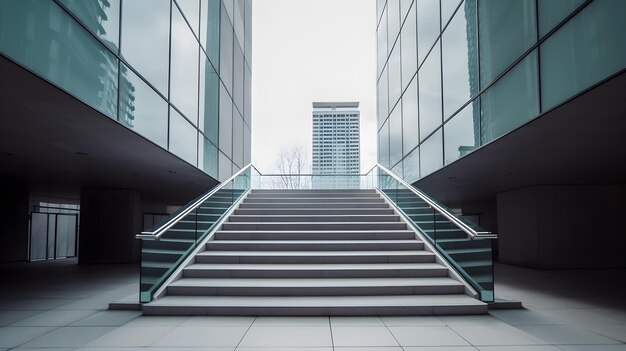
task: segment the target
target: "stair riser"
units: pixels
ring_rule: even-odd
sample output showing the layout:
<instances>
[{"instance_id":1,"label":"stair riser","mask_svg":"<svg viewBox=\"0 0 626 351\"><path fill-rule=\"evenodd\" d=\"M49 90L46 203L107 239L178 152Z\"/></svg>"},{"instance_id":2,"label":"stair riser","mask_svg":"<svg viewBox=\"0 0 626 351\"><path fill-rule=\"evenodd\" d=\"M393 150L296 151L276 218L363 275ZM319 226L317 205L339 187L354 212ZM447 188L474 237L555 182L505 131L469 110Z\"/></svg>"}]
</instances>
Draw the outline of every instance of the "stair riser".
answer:
<instances>
[{"instance_id":1,"label":"stair riser","mask_svg":"<svg viewBox=\"0 0 626 351\"><path fill-rule=\"evenodd\" d=\"M377 269L367 270L358 269L352 270L282 270L278 269L274 270L245 270L241 269L233 270L206 270L186 269L183 274L187 278L286 278L384 278L404 278L435 277L444 277L448 276L448 272L446 268L434 269L436 268L428 268L426 269L416 269L376 270Z\"/></svg>"},{"instance_id":2,"label":"stair riser","mask_svg":"<svg viewBox=\"0 0 626 351\"><path fill-rule=\"evenodd\" d=\"M359 198L293 198L262 198L246 198L244 202L247 203L321 203L325 204L340 203L384 203L383 199L379 197Z\"/></svg>"},{"instance_id":3,"label":"stair riser","mask_svg":"<svg viewBox=\"0 0 626 351\"><path fill-rule=\"evenodd\" d=\"M180 257L180 255L172 254L150 253L142 253L142 259L147 261L162 262L167 262L172 263L177 261Z\"/></svg>"},{"instance_id":4,"label":"stair riser","mask_svg":"<svg viewBox=\"0 0 626 351\"><path fill-rule=\"evenodd\" d=\"M256 216L273 215L298 215L302 216L313 215L387 215L393 215L394 211L391 209L376 209L372 210L356 209L326 210L328 209L294 209L285 208L281 209L239 209L235 211L235 215L252 215Z\"/></svg>"},{"instance_id":5,"label":"stair riser","mask_svg":"<svg viewBox=\"0 0 626 351\"><path fill-rule=\"evenodd\" d=\"M236 215L228 217L228 222L235 223L258 222L286 222L290 223L295 222L397 222L400 220L399 216L394 215L372 216L308 216L304 215L296 216L247 216Z\"/></svg>"},{"instance_id":6,"label":"stair riser","mask_svg":"<svg viewBox=\"0 0 626 351\"><path fill-rule=\"evenodd\" d=\"M300 190L278 189L254 189L250 191L250 195L263 194L334 194L338 193L347 194L377 194L377 191L374 189L320 189L310 190L304 189Z\"/></svg>"},{"instance_id":7,"label":"stair riser","mask_svg":"<svg viewBox=\"0 0 626 351\"><path fill-rule=\"evenodd\" d=\"M294 209L343 209L366 208L370 209L385 208L389 208L389 205L383 202L378 203L367 202L369 203L290 203L274 202L272 203L244 203L240 204L239 208L244 209L255 209L278 208L284 208L288 207Z\"/></svg>"},{"instance_id":8,"label":"stair riser","mask_svg":"<svg viewBox=\"0 0 626 351\"><path fill-rule=\"evenodd\" d=\"M285 244L266 244L226 243L214 242L210 241L206 245L206 249L210 251L375 251L380 250L384 251L401 250L422 250L424 247L423 243L417 241L410 243L360 243L356 244L334 243L300 243L296 242Z\"/></svg>"},{"instance_id":9,"label":"stair riser","mask_svg":"<svg viewBox=\"0 0 626 351\"><path fill-rule=\"evenodd\" d=\"M278 232L268 233L255 233L217 232L215 236L215 240L408 240L415 239L415 234L411 232L399 233L343 233L332 232L324 233L298 233L288 232L282 233Z\"/></svg>"},{"instance_id":10,"label":"stair riser","mask_svg":"<svg viewBox=\"0 0 626 351\"><path fill-rule=\"evenodd\" d=\"M188 316L196 315L235 316L397 316L402 315L419 316L442 315L462 315L483 314L487 313L488 309L487 305L481 305L477 306L473 305L439 306L371 306L337 307L316 306L306 307L293 307L289 306L281 307L262 307L257 306L231 307L157 306L144 305L142 310L144 315L157 315Z\"/></svg>"},{"instance_id":11,"label":"stair riser","mask_svg":"<svg viewBox=\"0 0 626 351\"><path fill-rule=\"evenodd\" d=\"M196 258L196 263L219 263L230 264L234 263L253 264L309 264L342 263L351 263L355 264L364 263L431 263L435 262L434 255L417 255L395 256L382 256L378 255L366 256L242 256L238 257L222 256L206 256L198 255Z\"/></svg>"},{"instance_id":12,"label":"stair riser","mask_svg":"<svg viewBox=\"0 0 626 351\"><path fill-rule=\"evenodd\" d=\"M407 229L405 223L401 222L377 223L235 223L227 222L222 225L222 230L251 230L274 231L313 230L403 230Z\"/></svg>"},{"instance_id":13,"label":"stair riser","mask_svg":"<svg viewBox=\"0 0 626 351\"><path fill-rule=\"evenodd\" d=\"M167 288L167 295L190 296L345 296L400 295L449 294L456 294L463 293L463 285L425 285L423 286L391 286L375 287L371 286L357 287L268 287L264 286L246 287L208 287L186 286L171 286Z\"/></svg>"},{"instance_id":14,"label":"stair riser","mask_svg":"<svg viewBox=\"0 0 626 351\"><path fill-rule=\"evenodd\" d=\"M309 198L313 197L318 198L331 198L335 197L348 198L380 198L379 194L373 193L336 192L322 193L311 192L307 193L256 193L252 192L245 199L260 198Z\"/></svg>"}]
</instances>

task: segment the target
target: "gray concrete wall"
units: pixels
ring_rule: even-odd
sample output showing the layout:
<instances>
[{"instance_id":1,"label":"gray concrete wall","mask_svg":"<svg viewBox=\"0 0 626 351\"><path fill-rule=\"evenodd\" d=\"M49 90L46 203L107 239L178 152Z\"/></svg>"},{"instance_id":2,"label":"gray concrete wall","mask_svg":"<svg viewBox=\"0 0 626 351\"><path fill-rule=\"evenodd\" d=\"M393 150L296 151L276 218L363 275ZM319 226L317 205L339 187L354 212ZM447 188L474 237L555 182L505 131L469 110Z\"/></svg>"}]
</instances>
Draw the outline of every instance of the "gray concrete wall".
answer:
<instances>
[{"instance_id":1,"label":"gray concrete wall","mask_svg":"<svg viewBox=\"0 0 626 351\"><path fill-rule=\"evenodd\" d=\"M79 263L127 263L139 261L139 241L135 239L135 234L141 232L143 219L141 196L140 192L124 189L81 189L81 222L79 230Z\"/></svg>"},{"instance_id":2,"label":"gray concrete wall","mask_svg":"<svg viewBox=\"0 0 626 351\"><path fill-rule=\"evenodd\" d=\"M14 182L0 183L0 263L22 261L27 260L28 254L29 195L27 186Z\"/></svg>"},{"instance_id":3,"label":"gray concrete wall","mask_svg":"<svg viewBox=\"0 0 626 351\"><path fill-rule=\"evenodd\" d=\"M626 211L626 185L540 185L499 193L497 197L497 203L499 238L499 260L504 263L544 269L595 268L626 267L626 230L622 219Z\"/></svg>"}]
</instances>

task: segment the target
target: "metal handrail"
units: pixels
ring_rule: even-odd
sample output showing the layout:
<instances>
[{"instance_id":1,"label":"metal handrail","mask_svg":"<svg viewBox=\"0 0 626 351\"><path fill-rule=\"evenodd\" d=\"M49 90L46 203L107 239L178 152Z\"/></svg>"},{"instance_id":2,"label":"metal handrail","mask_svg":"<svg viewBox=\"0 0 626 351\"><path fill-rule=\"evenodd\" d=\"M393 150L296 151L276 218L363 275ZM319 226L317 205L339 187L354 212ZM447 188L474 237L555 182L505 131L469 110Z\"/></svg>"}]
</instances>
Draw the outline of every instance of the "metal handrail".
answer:
<instances>
[{"instance_id":1,"label":"metal handrail","mask_svg":"<svg viewBox=\"0 0 626 351\"><path fill-rule=\"evenodd\" d=\"M137 239L146 240L159 240L161 236L182 219L198 207L210 197L220 190L231 181L249 168L254 166L250 163L217 186L194 202L169 220L154 231L144 231L140 234L135 235Z\"/></svg>"},{"instance_id":2,"label":"metal handrail","mask_svg":"<svg viewBox=\"0 0 626 351\"><path fill-rule=\"evenodd\" d=\"M496 239L498 238L497 234L485 231L486 232L477 232L459 219L442 206L438 204L423 193L403 180L387 168L379 164L376 165L397 181L403 185L441 214L456 225L467 234L472 239Z\"/></svg>"}]
</instances>

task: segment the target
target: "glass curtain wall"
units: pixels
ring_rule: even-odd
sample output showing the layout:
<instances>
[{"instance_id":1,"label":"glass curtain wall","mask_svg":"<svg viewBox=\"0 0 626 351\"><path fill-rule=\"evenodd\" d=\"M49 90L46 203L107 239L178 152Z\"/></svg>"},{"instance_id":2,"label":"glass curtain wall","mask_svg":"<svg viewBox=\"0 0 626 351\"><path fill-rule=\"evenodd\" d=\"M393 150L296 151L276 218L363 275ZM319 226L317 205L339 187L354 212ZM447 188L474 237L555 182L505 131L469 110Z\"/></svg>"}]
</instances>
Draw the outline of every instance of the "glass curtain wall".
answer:
<instances>
[{"instance_id":1,"label":"glass curtain wall","mask_svg":"<svg viewBox=\"0 0 626 351\"><path fill-rule=\"evenodd\" d=\"M391 169L403 170L397 173L410 182L415 182L524 124L597 83L626 68L626 43L623 39L626 26L623 16L626 11L625 0L377 0L377 44L378 162Z\"/></svg>"},{"instance_id":2,"label":"glass curtain wall","mask_svg":"<svg viewBox=\"0 0 626 351\"><path fill-rule=\"evenodd\" d=\"M251 0L2 0L0 4L0 54L19 64L112 119L213 177L222 181L250 162L251 94Z\"/></svg>"}]
</instances>

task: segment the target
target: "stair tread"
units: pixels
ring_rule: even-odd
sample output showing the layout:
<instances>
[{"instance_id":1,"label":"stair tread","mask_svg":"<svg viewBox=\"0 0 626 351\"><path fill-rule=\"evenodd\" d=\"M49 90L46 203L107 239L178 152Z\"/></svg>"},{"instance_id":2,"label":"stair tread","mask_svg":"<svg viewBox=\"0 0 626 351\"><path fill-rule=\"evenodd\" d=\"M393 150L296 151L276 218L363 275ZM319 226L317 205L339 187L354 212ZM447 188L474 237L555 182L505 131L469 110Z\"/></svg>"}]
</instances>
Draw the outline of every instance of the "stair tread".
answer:
<instances>
[{"instance_id":1,"label":"stair tread","mask_svg":"<svg viewBox=\"0 0 626 351\"><path fill-rule=\"evenodd\" d=\"M409 286L463 286L460 282L454 279L447 277L413 277L409 278L182 278L169 285L173 287L246 287L282 287L286 288L291 287L360 287Z\"/></svg>"},{"instance_id":2,"label":"stair tread","mask_svg":"<svg viewBox=\"0 0 626 351\"><path fill-rule=\"evenodd\" d=\"M171 295L160 298L145 305L149 307L166 306L205 307L303 307L346 307L389 306L486 306L485 303L464 294L451 294L447 295L388 295L360 296L179 296Z\"/></svg>"},{"instance_id":3,"label":"stair tread","mask_svg":"<svg viewBox=\"0 0 626 351\"><path fill-rule=\"evenodd\" d=\"M366 233L414 233L414 231L406 229L391 229L387 230L376 229L372 230L291 230L287 231L265 230L219 230L215 233L222 233L226 234L235 233L256 233L260 234L273 233L292 233L315 234L321 234L334 233L343 234Z\"/></svg>"},{"instance_id":4,"label":"stair tread","mask_svg":"<svg viewBox=\"0 0 626 351\"><path fill-rule=\"evenodd\" d=\"M185 270L309 270L314 271L337 270L391 270L414 269L448 269L444 266L437 263L387 263L379 264L375 263L341 264L243 264L239 263L233 264L213 264L195 263L185 268Z\"/></svg>"},{"instance_id":5,"label":"stair tread","mask_svg":"<svg viewBox=\"0 0 626 351\"><path fill-rule=\"evenodd\" d=\"M400 256L411 255L432 256L433 253L421 250L407 250L385 251L375 250L377 251L204 251L197 254L199 256L269 256L294 256L298 257L309 256Z\"/></svg>"},{"instance_id":6,"label":"stair tread","mask_svg":"<svg viewBox=\"0 0 626 351\"><path fill-rule=\"evenodd\" d=\"M210 245L213 244L274 244L282 245L281 244L287 245L310 244L330 244L334 245L341 244L400 244L404 243L408 244L419 243L423 242L415 239L403 240L227 240L217 239L206 242Z\"/></svg>"}]
</instances>

